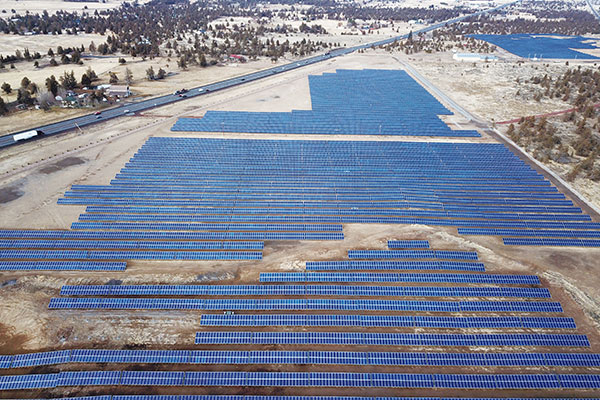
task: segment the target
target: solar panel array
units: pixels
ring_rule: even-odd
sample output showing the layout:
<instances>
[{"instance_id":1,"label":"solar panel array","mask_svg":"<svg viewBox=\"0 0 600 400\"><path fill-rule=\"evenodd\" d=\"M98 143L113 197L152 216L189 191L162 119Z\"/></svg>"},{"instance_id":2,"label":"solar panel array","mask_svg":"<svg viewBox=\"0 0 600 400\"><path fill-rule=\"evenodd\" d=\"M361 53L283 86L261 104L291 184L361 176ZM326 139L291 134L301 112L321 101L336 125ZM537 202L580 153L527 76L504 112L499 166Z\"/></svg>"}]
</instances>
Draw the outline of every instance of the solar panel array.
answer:
<instances>
[{"instance_id":1,"label":"solar panel array","mask_svg":"<svg viewBox=\"0 0 600 400\"><path fill-rule=\"evenodd\" d=\"M17 368L74 363L116 363L139 364L314 364L347 365L395 365L418 366L527 366L550 367L558 366L579 367L600 367L600 354L580 353L447 353L415 352L306 351L248 351L226 350L125 350L80 349L74 350L4 356L7 360L0 365L1 369Z\"/></svg>"},{"instance_id":2,"label":"solar panel array","mask_svg":"<svg viewBox=\"0 0 600 400\"><path fill-rule=\"evenodd\" d=\"M201 330L196 333L195 345L210 347L198 350L78 350L2 357L4 368L71 363L104 363L265 365L305 364L310 365L454 367L600 368L600 355L594 353L520 352L501 353L479 350L497 347L533 347L575 349L590 348L587 335L572 333L576 326L572 318L551 315L533 316L528 313L562 313L561 303L541 300L511 301L501 300L449 301L418 300L417 297L448 297L452 296L550 298L550 292L545 288L532 286L541 284L535 275L488 274L474 252L443 251L465 261L362 259L306 263L307 267L339 269L362 268L466 268L467 273L305 272L261 273L261 280L299 281L303 284L219 285L66 285L61 290L62 296L81 296L53 298L48 306L52 309L197 310L218 311L245 310L256 313L233 313L203 314L199 322L202 327L223 327L228 330ZM275 372L197 372L127 371L129 375L120 377L120 385L282 386L377 387L413 388L485 388L489 389L526 388L597 388L596 375L521 374L517 375L373 374L334 372L312 379L315 373ZM286 346L382 346L414 348L478 349L466 352L410 352L346 351L290 349ZM438 252L423 248L416 250L367 250L369 257L387 257L388 252ZM434 283L455 282L464 286L398 286L401 281ZM311 311L337 310L343 314L278 314L273 312L286 310ZM376 328L435 329L439 332L372 332ZM368 311L453 313L449 315L364 314ZM352 296L406 296L410 300L351 299ZM62 381L86 384L86 372L77 372ZM344 331L317 331L293 330L304 327L344 327ZM239 350L239 346L278 346L282 350ZM314 276L327 282L345 281L352 284L304 284ZM293 329L284 331L265 331L257 328L286 326ZM100 377L91 374L93 382L104 379L113 384L116 376ZM384 281L386 286L366 286L356 282ZM227 296L231 298L182 298L182 296ZM455 314L455 313L508 313L479 316ZM360 256L365 250L352 250L347 254ZM369 328L369 332L352 331L352 327ZM439 329L460 329L459 333L446 333ZM485 329L486 333L473 333L464 329ZM304 298L308 296L332 296L336 298ZM543 333L529 331L538 329L554 331ZM505 330L510 332L491 333L487 330ZM235 350L221 348L236 345ZM239 298L256 295L257 299Z\"/></svg>"},{"instance_id":3,"label":"solar panel array","mask_svg":"<svg viewBox=\"0 0 600 400\"><path fill-rule=\"evenodd\" d=\"M600 375L590 374L421 374L399 373L360 373L338 372L266 372L190 371L71 371L49 374L21 375L8 375L0 376L0 390L12 390L42 388L53 388L73 386L206 386L219 387L228 386L251 387L335 387L430 388L502 389L573 389L577 388L592 389L600 389Z\"/></svg>"},{"instance_id":4,"label":"solar panel array","mask_svg":"<svg viewBox=\"0 0 600 400\"><path fill-rule=\"evenodd\" d=\"M463 229L511 230L533 234L545 231L569 232L581 247L593 245L583 239L598 237L600 224L593 221L539 174L500 144L482 143L454 143L275 140L214 139L153 137L149 139L108 185L74 185L58 203L88 206L85 212L71 227L88 240L182 241L195 240L338 240L343 238L342 223L423 224L437 226L453 226ZM379 254L358 251L351 257L451 260L472 260L468 254L429 249L427 241L390 241L392 248ZM173 243L153 246L178 246Z\"/></svg>"},{"instance_id":5,"label":"solar panel array","mask_svg":"<svg viewBox=\"0 0 600 400\"><path fill-rule=\"evenodd\" d=\"M172 128L172 131L231 132L310 134L344 134L429 136L462 137L480 137L479 133L473 130L452 130L437 116L453 114L403 70L337 70L336 73L325 73L319 76L309 76L309 80L312 110L294 110L290 112L251 112L229 111L208 111L202 119L180 118ZM410 93L410 96L402 96L397 93Z\"/></svg>"},{"instance_id":6,"label":"solar panel array","mask_svg":"<svg viewBox=\"0 0 600 400\"><path fill-rule=\"evenodd\" d=\"M600 366L600 355L580 352L591 347L587 335L577 334L574 319L561 316L563 306L553 300L536 275L487 274L476 252L430 248L428 240L390 239L387 250L349 250L347 260L308 262L303 272L262 272L259 285L79 285L62 287L61 297L52 298L48 306L56 316L77 314L79 310L104 310L104 316L120 310L148 316L147 310L204 310L194 342L200 350L109 350L87 349L0 356L0 369L74 363L363 365L432 367L433 373L278 372L269 372L116 370L113 366L104 371L68 371L42 375L0 376L0 390L76 386L187 386L517 389L600 389L600 374L555 374L547 368L594 368ZM74 185L58 203L87 206L70 231L47 230L39 231L0 230L0 259L42 260L44 266L124 267L123 263L101 263L90 260L261 259L264 240L342 240L342 223L424 224L447 227L544 241L544 234L585 245L600 232L600 226L534 170L500 144L480 143L248 140L151 137L108 185ZM315 111L290 113L304 130L345 128L368 133L380 117L393 133L472 135L467 131L452 131L436 116L447 111L420 87L415 90L410 82L395 94L375 94L385 78L398 85L397 72L340 72L310 79ZM443 374L445 366L468 367L526 366L538 374ZM427 347L426 352L332 351L314 346L380 346ZM353 89L364 101L348 102L349 93L327 89L328 82L349 82L368 75ZM337 103L352 118L336 121L336 113L324 111ZM279 122L254 125L250 129L273 129ZM5 265L28 266L35 261L9 261ZM496 347L514 347L510 353L489 352ZM408 297L402 300L354 298L365 297ZM265 346L268 350L246 349L241 346ZM532 347L544 347L543 352L525 351ZM231 127L244 120L231 118ZM477 297L473 299L451 299L447 297ZM335 98L344 93L344 103ZM95 313L83 311L88 319Z\"/></svg>"},{"instance_id":7,"label":"solar panel array","mask_svg":"<svg viewBox=\"0 0 600 400\"><path fill-rule=\"evenodd\" d=\"M520 57L526 58L545 59L570 59L597 60L598 56L577 50L582 49L592 50L596 48L593 44L593 39L588 37L578 36L559 36L552 34L539 34L523 33L521 34L506 34L502 35L484 34L474 34L469 36L477 39L486 41Z\"/></svg>"}]
</instances>

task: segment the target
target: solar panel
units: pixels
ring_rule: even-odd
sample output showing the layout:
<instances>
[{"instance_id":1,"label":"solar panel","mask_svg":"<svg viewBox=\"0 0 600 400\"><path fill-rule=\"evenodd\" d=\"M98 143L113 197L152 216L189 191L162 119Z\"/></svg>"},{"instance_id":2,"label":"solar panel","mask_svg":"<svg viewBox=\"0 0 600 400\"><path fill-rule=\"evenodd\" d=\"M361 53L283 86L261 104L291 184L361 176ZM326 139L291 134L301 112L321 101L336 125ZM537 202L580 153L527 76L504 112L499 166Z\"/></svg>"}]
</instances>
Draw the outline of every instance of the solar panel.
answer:
<instances>
[{"instance_id":1,"label":"solar panel","mask_svg":"<svg viewBox=\"0 0 600 400\"><path fill-rule=\"evenodd\" d=\"M163 309L228 310L356 310L402 311L457 312L461 311L478 312L501 311L512 312L562 312L562 308L558 302L526 301L441 301L377 300L319 299L312 298L308 299L192 299L170 298L106 298L51 298L49 305L49 309L127 309L131 310L148 309L158 310Z\"/></svg>"},{"instance_id":2,"label":"solar panel","mask_svg":"<svg viewBox=\"0 0 600 400\"><path fill-rule=\"evenodd\" d=\"M589 341L585 335L557 334L496 334L492 335L482 334L419 334L385 333L333 332L233 332L203 331L196 334L195 344L302 344L306 345L319 344L344 345L375 345L398 346L557 346L590 347Z\"/></svg>"},{"instance_id":3,"label":"solar panel","mask_svg":"<svg viewBox=\"0 0 600 400\"><path fill-rule=\"evenodd\" d=\"M392 282L445 283L478 283L501 284L516 284L539 285L540 281L538 277L533 275L511 275L489 274L470 274L448 273L396 273L342 272L268 272L260 274L260 281L265 283L276 282Z\"/></svg>"},{"instance_id":4,"label":"solar panel","mask_svg":"<svg viewBox=\"0 0 600 400\"><path fill-rule=\"evenodd\" d=\"M215 296L219 295L240 296L393 296L400 297L404 296L417 297L515 297L550 298L550 292L544 288L521 288L487 287L482 288L468 287L423 287L409 286L405 287L395 286L359 286L337 285L66 285L61 288L60 295L65 296L133 296L139 295L182 296Z\"/></svg>"}]
</instances>

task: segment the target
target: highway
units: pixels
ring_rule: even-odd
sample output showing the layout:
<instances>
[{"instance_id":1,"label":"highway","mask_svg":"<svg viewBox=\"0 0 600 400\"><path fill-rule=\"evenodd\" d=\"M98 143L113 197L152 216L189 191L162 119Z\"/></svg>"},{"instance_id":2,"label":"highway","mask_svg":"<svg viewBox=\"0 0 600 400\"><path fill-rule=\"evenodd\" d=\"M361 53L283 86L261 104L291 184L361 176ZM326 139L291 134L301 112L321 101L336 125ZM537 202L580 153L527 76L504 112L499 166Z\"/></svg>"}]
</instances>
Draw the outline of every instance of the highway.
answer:
<instances>
[{"instance_id":1,"label":"highway","mask_svg":"<svg viewBox=\"0 0 600 400\"><path fill-rule=\"evenodd\" d=\"M47 135L53 135L95 124L116 118L124 117L128 114L140 112L181 101L194 97L240 85L323 61L348 54L358 50L392 43L396 40L406 39L407 34L402 35L346 48L339 48L323 54L307 58L283 65L220 81L191 89L186 93L186 97L180 97L174 94L166 95L120 106L102 111L100 117L92 113L82 116L5 135L0 137L0 148L2 148L21 143L14 140L13 136L20 133L34 129L43 132L44 136L38 136L39 141ZM413 32L414 35L431 31L453 23L459 22L467 18L493 12L511 5L522 0L517 0L499 6L447 20Z\"/></svg>"}]
</instances>

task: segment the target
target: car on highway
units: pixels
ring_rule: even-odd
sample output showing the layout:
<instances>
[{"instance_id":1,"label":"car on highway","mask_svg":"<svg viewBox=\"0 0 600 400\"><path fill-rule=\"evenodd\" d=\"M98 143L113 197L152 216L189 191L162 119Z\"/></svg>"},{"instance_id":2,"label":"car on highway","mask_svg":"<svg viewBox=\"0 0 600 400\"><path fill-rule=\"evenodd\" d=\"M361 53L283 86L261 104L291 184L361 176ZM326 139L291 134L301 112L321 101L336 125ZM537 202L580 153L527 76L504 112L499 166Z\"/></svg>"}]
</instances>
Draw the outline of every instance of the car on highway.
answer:
<instances>
[{"instance_id":1,"label":"car on highway","mask_svg":"<svg viewBox=\"0 0 600 400\"><path fill-rule=\"evenodd\" d=\"M101 111L97 111L93 114L96 115L100 115L101 113Z\"/></svg>"}]
</instances>

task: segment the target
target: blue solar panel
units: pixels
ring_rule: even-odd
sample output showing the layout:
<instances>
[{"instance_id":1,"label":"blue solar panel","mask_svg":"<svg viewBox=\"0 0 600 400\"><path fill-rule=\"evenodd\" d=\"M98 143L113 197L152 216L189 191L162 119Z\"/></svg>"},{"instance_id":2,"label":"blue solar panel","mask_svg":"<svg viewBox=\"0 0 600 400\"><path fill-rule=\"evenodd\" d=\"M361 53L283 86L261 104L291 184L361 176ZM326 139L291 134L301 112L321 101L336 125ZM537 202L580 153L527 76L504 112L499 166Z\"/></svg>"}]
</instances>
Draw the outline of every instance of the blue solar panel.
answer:
<instances>
[{"instance_id":1,"label":"blue solar panel","mask_svg":"<svg viewBox=\"0 0 600 400\"><path fill-rule=\"evenodd\" d=\"M70 352L67 350L63 350L61 351L55 351L36 353L15 355L12 360L11 366L12 368L25 367L31 367L41 365L61 364L69 361L70 356Z\"/></svg>"},{"instance_id":2,"label":"blue solar panel","mask_svg":"<svg viewBox=\"0 0 600 400\"><path fill-rule=\"evenodd\" d=\"M263 242L245 241L171 241L135 241L113 240L40 240L0 240L0 249L84 249L88 250L97 249L114 249L121 250L125 249L138 250L243 250L263 250Z\"/></svg>"},{"instance_id":3,"label":"blue solar panel","mask_svg":"<svg viewBox=\"0 0 600 400\"><path fill-rule=\"evenodd\" d=\"M540 285L539 277L532 275L510 275L488 274L461 274L455 273L451 274L437 273L379 273L335 272L271 272L260 274L260 282L374 282L414 282L423 283L427 282L432 283L478 283L501 284L519 284Z\"/></svg>"},{"instance_id":4,"label":"blue solar panel","mask_svg":"<svg viewBox=\"0 0 600 400\"><path fill-rule=\"evenodd\" d=\"M598 59L598 57L578 50L579 49L594 49L593 45L589 42L590 38L579 36L563 36L538 34L506 34L502 35L484 34L480 34L468 35L471 37L488 42L520 57L526 58L553 59Z\"/></svg>"},{"instance_id":5,"label":"blue solar panel","mask_svg":"<svg viewBox=\"0 0 600 400\"><path fill-rule=\"evenodd\" d=\"M239 296L365 296L454 297L526 297L551 298L548 290L544 288L468 287L437 287L365 286L331 285L66 285L61 288L60 294L64 296L109 296L152 295L177 296L201 295L206 296L222 295Z\"/></svg>"},{"instance_id":6,"label":"blue solar panel","mask_svg":"<svg viewBox=\"0 0 600 400\"><path fill-rule=\"evenodd\" d=\"M589 341L585 335L553 334L496 334L492 335L480 334L419 334L385 333L333 332L231 332L203 331L196 334L196 344L299 344L310 345L319 344L342 345L376 345L399 346L560 346L589 347Z\"/></svg>"},{"instance_id":7,"label":"blue solar panel","mask_svg":"<svg viewBox=\"0 0 600 400\"><path fill-rule=\"evenodd\" d=\"M120 384L130 386L180 386L184 384L185 372L173 371L123 371Z\"/></svg>"},{"instance_id":8,"label":"blue solar panel","mask_svg":"<svg viewBox=\"0 0 600 400\"><path fill-rule=\"evenodd\" d=\"M306 271L325 271L348 270L447 270L484 272L485 268L483 263L455 261L440 261L436 260L428 261L403 261L377 260L349 260L345 261L314 261L306 262Z\"/></svg>"},{"instance_id":9,"label":"blue solar panel","mask_svg":"<svg viewBox=\"0 0 600 400\"><path fill-rule=\"evenodd\" d=\"M58 378L55 386L103 386L107 385L112 386L120 384L121 371L69 371L67 372L61 372L57 374Z\"/></svg>"},{"instance_id":10,"label":"blue solar panel","mask_svg":"<svg viewBox=\"0 0 600 400\"><path fill-rule=\"evenodd\" d=\"M50 259L89 260L258 260L262 259L262 252L254 251L108 251L94 250L90 251L84 250L0 250L0 259Z\"/></svg>"},{"instance_id":11,"label":"blue solar panel","mask_svg":"<svg viewBox=\"0 0 600 400\"><path fill-rule=\"evenodd\" d=\"M288 113L273 113L208 111L202 119L180 118L171 130L180 131L235 132L312 134L360 134L426 136L439 136L450 137L454 136L475 137L481 136L476 131L452 130L438 118L436 114L452 114L403 70L387 71L385 78L381 77L381 72L369 70L339 70L334 74L325 74L318 76L309 76L312 110L294 110ZM406 101L407 96L391 94L410 93L410 101Z\"/></svg>"},{"instance_id":12,"label":"blue solar panel","mask_svg":"<svg viewBox=\"0 0 600 400\"><path fill-rule=\"evenodd\" d=\"M44 270L67 271L77 270L96 271L122 271L126 269L126 262L89 262L67 261L0 261L0 271L27 270Z\"/></svg>"},{"instance_id":13,"label":"blue solar panel","mask_svg":"<svg viewBox=\"0 0 600 400\"><path fill-rule=\"evenodd\" d=\"M429 249L429 241L425 240L388 240L387 244L389 249L415 249L419 248L424 249Z\"/></svg>"},{"instance_id":14,"label":"blue solar panel","mask_svg":"<svg viewBox=\"0 0 600 400\"><path fill-rule=\"evenodd\" d=\"M437 388L462 388L541 389L556 388L571 389L575 388L592 389L600 388L600 375L582 374L428 374L323 372L266 372L180 371L75 371L50 374L0 376L0 390L10 390L75 386L96 386L100 385L123 386L242 386L291 387L295 386L332 387L381 387L414 388L424 387ZM117 396L125 400L130 396Z\"/></svg>"},{"instance_id":15,"label":"blue solar panel","mask_svg":"<svg viewBox=\"0 0 600 400\"><path fill-rule=\"evenodd\" d=\"M39 239L49 234L54 239L139 240L190 240L187 234L195 234L195 240L342 240L342 223L422 224L470 229L517 230L537 235L541 231L569 230L579 241L571 245L594 246L598 243L582 241L597 238L600 227L539 174L524 163L502 145L479 143L450 143L236 140L155 137L148 140L109 185L74 185L59 202L63 204L83 204L91 206L72 227L78 232L27 232L21 239L31 236ZM474 255L463 252L435 251L433 260L474 260ZM354 71L363 77L359 81L387 82L390 78L375 77L380 71ZM251 126L248 113L235 113L228 122ZM372 116L372 109L367 114L354 109L351 115L365 124ZM291 113L300 126L307 123L307 110ZM425 248L425 241L395 241L403 246ZM419 118L418 128L421 134L428 131L428 126ZM407 252L406 258L420 258L424 255ZM345 72L337 71L341 79L349 79ZM400 254L382 253L382 257L396 257ZM349 121L337 121L334 125L339 128ZM433 110L429 107L423 110L430 116ZM37 257L59 255L36 253ZM15 239L14 233L7 233L7 238ZM446 125L435 116L436 124ZM314 77L316 83L323 77Z\"/></svg>"},{"instance_id":16,"label":"blue solar panel","mask_svg":"<svg viewBox=\"0 0 600 400\"><path fill-rule=\"evenodd\" d=\"M405 258L428 259L450 259L473 260L478 260L477 252L459 251L427 250L348 250L348 257L351 259L401 259Z\"/></svg>"},{"instance_id":17,"label":"blue solar panel","mask_svg":"<svg viewBox=\"0 0 600 400\"><path fill-rule=\"evenodd\" d=\"M110 298L51 298L49 305L49 309L149 309L160 310L164 309L227 310L352 310L401 311L456 312L464 311L475 312L488 312L492 311L509 312L562 312L561 304L556 302L528 301L422 301L384 300L310 299L194 299L170 298Z\"/></svg>"},{"instance_id":18,"label":"blue solar panel","mask_svg":"<svg viewBox=\"0 0 600 400\"><path fill-rule=\"evenodd\" d=\"M467 328L526 328L549 329L576 329L573 318L557 317L450 317L418 316L368 315L333 315L329 314L309 315L287 314L236 314L232 315L216 314L203 314L199 325L208 326L348 326L371 327L403 327L452 328L462 329Z\"/></svg>"}]
</instances>

